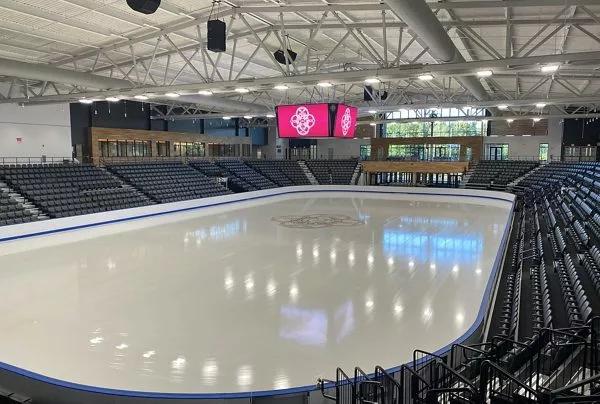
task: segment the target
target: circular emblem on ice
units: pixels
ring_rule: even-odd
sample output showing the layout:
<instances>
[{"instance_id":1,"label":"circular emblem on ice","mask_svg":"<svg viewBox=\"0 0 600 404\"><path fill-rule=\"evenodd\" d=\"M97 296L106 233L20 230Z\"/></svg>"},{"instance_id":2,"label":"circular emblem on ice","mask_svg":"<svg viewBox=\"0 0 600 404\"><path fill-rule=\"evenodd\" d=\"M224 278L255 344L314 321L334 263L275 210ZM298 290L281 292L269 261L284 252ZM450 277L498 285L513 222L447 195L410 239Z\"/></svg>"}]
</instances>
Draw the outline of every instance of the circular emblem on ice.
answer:
<instances>
[{"instance_id":1,"label":"circular emblem on ice","mask_svg":"<svg viewBox=\"0 0 600 404\"><path fill-rule=\"evenodd\" d=\"M342 117L341 128L342 126L342 133L344 137L348 135L349 130L351 127L352 120L351 115L350 108L346 108L346 109Z\"/></svg>"},{"instance_id":2,"label":"circular emblem on ice","mask_svg":"<svg viewBox=\"0 0 600 404\"><path fill-rule=\"evenodd\" d=\"M300 136L306 136L309 132L311 128L315 125L316 121L314 115L311 114L307 107L301 106L296 109L295 114L291 116L290 121L291 126L295 129Z\"/></svg>"},{"instance_id":3,"label":"circular emblem on ice","mask_svg":"<svg viewBox=\"0 0 600 404\"><path fill-rule=\"evenodd\" d=\"M312 214L310 215L293 215L274 217L271 219L283 227L295 228L312 229L339 226L352 226L363 225L362 221L343 214Z\"/></svg>"}]
</instances>

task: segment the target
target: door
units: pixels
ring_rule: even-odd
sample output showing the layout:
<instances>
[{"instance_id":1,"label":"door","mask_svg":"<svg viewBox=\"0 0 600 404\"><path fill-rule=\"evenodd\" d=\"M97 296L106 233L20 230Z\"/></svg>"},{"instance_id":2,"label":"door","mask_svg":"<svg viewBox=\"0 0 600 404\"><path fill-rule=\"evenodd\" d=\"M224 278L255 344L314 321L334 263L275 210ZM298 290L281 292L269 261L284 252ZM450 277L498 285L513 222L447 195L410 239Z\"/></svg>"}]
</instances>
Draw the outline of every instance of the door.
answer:
<instances>
[{"instance_id":1,"label":"door","mask_svg":"<svg viewBox=\"0 0 600 404\"><path fill-rule=\"evenodd\" d=\"M492 160L504 160L503 151L503 147L501 146L490 146L489 151L489 159Z\"/></svg>"}]
</instances>

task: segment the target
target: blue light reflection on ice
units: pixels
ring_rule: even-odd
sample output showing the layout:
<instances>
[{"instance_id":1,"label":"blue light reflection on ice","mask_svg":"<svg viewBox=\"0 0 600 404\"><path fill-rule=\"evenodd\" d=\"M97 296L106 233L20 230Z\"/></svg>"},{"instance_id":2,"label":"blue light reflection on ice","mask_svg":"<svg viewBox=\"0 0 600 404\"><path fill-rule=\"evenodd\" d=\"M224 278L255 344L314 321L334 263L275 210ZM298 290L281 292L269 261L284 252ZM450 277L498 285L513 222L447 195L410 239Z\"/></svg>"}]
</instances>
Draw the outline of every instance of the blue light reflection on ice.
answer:
<instances>
[{"instance_id":1,"label":"blue light reflection on ice","mask_svg":"<svg viewBox=\"0 0 600 404\"><path fill-rule=\"evenodd\" d=\"M185 236L187 240L191 237L194 241L199 242L207 240L216 241L220 241L225 240L246 232L247 228L247 222L244 220L235 220L226 223L211 225L213 226L199 228L191 232L187 232Z\"/></svg>"},{"instance_id":2,"label":"blue light reflection on ice","mask_svg":"<svg viewBox=\"0 0 600 404\"><path fill-rule=\"evenodd\" d=\"M481 232L474 232L469 227L469 233L465 233L466 230L457 219L447 218L412 217L399 217L387 223L383 230L383 251L386 255L401 258L411 258L421 262L437 262L450 261L454 263L471 264L477 263L483 251L483 236Z\"/></svg>"}]
</instances>

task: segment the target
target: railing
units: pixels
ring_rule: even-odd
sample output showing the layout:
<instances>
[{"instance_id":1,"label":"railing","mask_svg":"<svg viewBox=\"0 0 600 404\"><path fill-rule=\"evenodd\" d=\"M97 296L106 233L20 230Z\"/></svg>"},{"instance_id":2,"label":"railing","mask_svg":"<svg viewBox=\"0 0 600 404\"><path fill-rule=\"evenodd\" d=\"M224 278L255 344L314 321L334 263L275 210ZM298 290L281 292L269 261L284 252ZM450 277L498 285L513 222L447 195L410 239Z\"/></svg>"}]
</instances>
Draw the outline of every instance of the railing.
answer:
<instances>
[{"instance_id":1,"label":"railing","mask_svg":"<svg viewBox=\"0 0 600 404\"><path fill-rule=\"evenodd\" d=\"M374 381L375 380L380 383L382 390L381 398L383 403L388 404L399 404L403 402L403 397L402 395L404 390L402 385L403 379L401 376L400 380L397 380L385 370L382 367L378 366L375 369Z\"/></svg>"},{"instance_id":2,"label":"railing","mask_svg":"<svg viewBox=\"0 0 600 404\"><path fill-rule=\"evenodd\" d=\"M480 375L479 400L480 403L488 402L494 399L503 399L510 402L520 402L515 399L525 399L534 401L538 399L538 393L532 388L511 375L510 373L488 359L482 363Z\"/></svg>"},{"instance_id":3,"label":"railing","mask_svg":"<svg viewBox=\"0 0 600 404\"><path fill-rule=\"evenodd\" d=\"M356 388L354 381L340 368L336 368L336 382L325 379L320 379L317 384L320 388L323 397L336 402L336 404L354 404L356 396ZM335 392L335 396L326 393L326 386L334 383Z\"/></svg>"},{"instance_id":4,"label":"railing","mask_svg":"<svg viewBox=\"0 0 600 404\"><path fill-rule=\"evenodd\" d=\"M66 163L79 162L70 157L56 157L42 156L40 157L0 157L0 165L25 164L49 164Z\"/></svg>"},{"instance_id":5,"label":"railing","mask_svg":"<svg viewBox=\"0 0 600 404\"><path fill-rule=\"evenodd\" d=\"M568 385L552 391L546 401L553 404L558 403L596 403L600 402L600 375L596 375L589 378Z\"/></svg>"}]
</instances>

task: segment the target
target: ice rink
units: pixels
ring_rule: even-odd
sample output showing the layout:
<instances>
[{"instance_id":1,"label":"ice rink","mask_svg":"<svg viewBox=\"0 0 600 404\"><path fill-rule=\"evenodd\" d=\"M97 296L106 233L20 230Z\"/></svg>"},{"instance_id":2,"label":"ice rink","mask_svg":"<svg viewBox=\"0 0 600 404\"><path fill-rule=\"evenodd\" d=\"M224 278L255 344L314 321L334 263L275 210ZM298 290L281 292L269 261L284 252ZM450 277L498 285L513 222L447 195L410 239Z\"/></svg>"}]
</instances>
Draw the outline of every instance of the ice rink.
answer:
<instances>
[{"instance_id":1,"label":"ice rink","mask_svg":"<svg viewBox=\"0 0 600 404\"><path fill-rule=\"evenodd\" d=\"M281 389L314 384L318 377L333 377L336 367L372 369L376 364L389 368L410 361L413 349L437 350L464 334L475 321L510 212L510 203L477 198L320 192L273 197L0 244L0 284L4 285L0 309L0 362L65 381L115 389L183 393L219 393Z\"/></svg>"}]
</instances>

